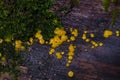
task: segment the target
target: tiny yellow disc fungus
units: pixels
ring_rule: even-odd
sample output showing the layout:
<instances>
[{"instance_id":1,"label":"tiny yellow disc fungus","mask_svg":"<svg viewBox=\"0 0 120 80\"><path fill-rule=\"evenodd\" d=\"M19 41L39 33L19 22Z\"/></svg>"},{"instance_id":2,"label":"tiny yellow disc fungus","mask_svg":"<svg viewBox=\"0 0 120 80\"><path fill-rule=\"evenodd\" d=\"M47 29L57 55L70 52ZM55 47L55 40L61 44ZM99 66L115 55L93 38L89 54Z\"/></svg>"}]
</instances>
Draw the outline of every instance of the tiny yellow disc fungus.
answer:
<instances>
[{"instance_id":1,"label":"tiny yellow disc fungus","mask_svg":"<svg viewBox=\"0 0 120 80\"><path fill-rule=\"evenodd\" d=\"M54 53L56 51L52 48L49 52L50 55Z\"/></svg>"},{"instance_id":2,"label":"tiny yellow disc fungus","mask_svg":"<svg viewBox=\"0 0 120 80\"><path fill-rule=\"evenodd\" d=\"M71 60L73 59L73 56L68 56L68 59Z\"/></svg>"},{"instance_id":3,"label":"tiny yellow disc fungus","mask_svg":"<svg viewBox=\"0 0 120 80\"><path fill-rule=\"evenodd\" d=\"M117 30L115 31L117 35L118 33L119 35L120 31Z\"/></svg>"},{"instance_id":4,"label":"tiny yellow disc fungus","mask_svg":"<svg viewBox=\"0 0 120 80\"><path fill-rule=\"evenodd\" d=\"M71 41L75 41L75 37L73 36L71 36L70 39Z\"/></svg>"},{"instance_id":5,"label":"tiny yellow disc fungus","mask_svg":"<svg viewBox=\"0 0 120 80\"><path fill-rule=\"evenodd\" d=\"M94 34L92 33L91 32L90 37L94 38Z\"/></svg>"},{"instance_id":6,"label":"tiny yellow disc fungus","mask_svg":"<svg viewBox=\"0 0 120 80\"><path fill-rule=\"evenodd\" d=\"M73 77L74 76L74 72L73 71L69 71L68 74L69 77Z\"/></svg>"},{"instance_id":7,"label":"tiny yellow disc fungus","mask_svg":"<svg viewBox=\"0 0 120 80\"><path fill-rule=\"evenodd\" d=\"M103 43L101 42L100 41L99 46L103 46Z\"/></svg>"},{"instance_id":8,"label":"tiny yellow disc fungus","mask_svg":"<svg viewBox=\"0 0 120 80\"><path fill-rule=\"evenodd\" d=\"M70 42L69 38L67 41L68 42Z\"/></svg>"},{"instance_id":9,"label":"tiny yellow disc fungus","mask_svg":"<svg viewBox=\"0 0 120 80\"><path fill-rule=\"evenodd\" d=\"M103 36L106 38L110 37L111 35L112 37L113 32L110 30L105 30Z\"/></svg>"},{"instance_id":10,"label":"tiny yellow disc fungus","mask_svg":"<svg viewBox=\"0 0 120 80\"><path fill-rule=\"evenodd\" d=\"M90 39L87 39L84 41L89 42L90 42Z\"/></svg>"},{"instance_id":11,"label":"tiny yellow disc fungus","mask_svg":"<svg viewBox=\"0 0 120 80\"><path fill-rule=\"evenodd\" d=\"M97 47L98 47L98 46L97 42L94 46Z\"/></svg>"},{"instance_id":12,"label":"tiny yellow disc fungus","mask_svg":"<svg viewBox=\"0 0 120 80\"><path fill-rule=\"evenodd\" d=\"M89 32L87 31L86 29L84 32L85 34Z\"/></svg>"},{"instance_id":13,"label":"tiny yellow disc fungus","mask_svg":"<svg viewBox=\"0 0 120 80\"><path fill-rule=\"evenodd\" d=\"M74 29L71 34L73 34L76 38L78 35L78 30L76 29Z\"/></svg>"},{"instance_id":14,"label":"tiny yellow disc fungus","mask_svg":"<svg viewBox=\"0 0 120 80\"><path fill-rule=\"evenodd\" d=\"M57 59L61 59L62 57L62 56L59 51L58 53L57 51L56 55Z\"/></svg>"},{"instance_id":15,"label":"tiny yellow disc fungus","mask_svg":"<svg viewBox=\"0 0 120 80\"><path fill-rule=\"evenodd\" d=\"M65 52L61 52L62 56Z\"/></svg>"},{"instance_id":16,"label":"tiny yellow disc fungus","mask_svg":"<svg viewBox=\"0 0 120 80\"><path fill-rule=\"evenodd\" d=\"M120 31L116 30L116 32L115 32L117 37L119 37L120 35Z\"/></svg>"},{"instance_id":17,"label":"tiny yellow disc fungus","mask_svg":"<svg viewBox=\"0 0 120 80\"><path fill-rule=\"evenodd\" d=\"M44 42L44 39L40 39L39 42L40 44L44 44L45 40Z\"/></svg>"},{"instance_id":18,"label":"tiny yellow disc fungus","mask_svg":"<svg viewBox=\"0 0 120 80\"><path fill-rule=\"evenodd\" d=\"M91 41L92 44L96 44L96 42L95 41Z\"/></svg>"},{"instance_id":19,"label":"tiny yellow disc fungus","mask_svg":"<svg viewBox=\"0 0 120 80\"><path fill-rule=\"evenodd\" d=\"M118 36L119 38L120 34L116 34L117 38Z\"/></svg>"},{"instance_id":20,"label":"tiny yellow disc fungus","mask_svg":"<svg viewBox=\"0 0 120 80\"><path fill-rule=\"evenodd\" d=\"M67 62L66 67L69 67L71 65L68 63Z\"/></svg>"},{"instance_id":21,"label":"tiny yellow disc fungus","mask_svg":"<svg viewBox=\"0 0 120 80\"><path fill-rule=\"evenodd\" d=\"M69 60L68 59L68 63L71 63L73 61Z\"/></svg>"},{"instance_id":22,"label":"tiny yellow disc fungus","mask_svg":"<svg viewBox=\"0 0 120 80\"><path fill-rule=\"evenodd\" d=\"M95 46L91 46L92 49L96 47Z\"/></svg>"},{"instance_id":23,"label":"tiny yellow disc fungus","mask_svg":"<svg viewBox=\"0 0 120 80\"><path fill-rule=\"evenodd\" d=\"M47 41L44 43L48 44L50 42Z\"/></svg>"},{"instance_id":24,"label":"tiny yellow disc fungus","mask_svg":"<svg viewBox=\"0 0 120 80\"><path fill-rule=\"evenodd\" d=\"M74 52L68 52L69 57L70 56L73 56L74 54Z\"/></svg>"},{"instance_id":25,"label":"tiny yellow disc fungus","mask_svg":"<svg viewBox=\"0 0 120 80\"><path fill-rule=\"evenodd\" d=\"M31 36L29 40L32 44L33 42L33 38Z\"/></svg>"}]
</instances>

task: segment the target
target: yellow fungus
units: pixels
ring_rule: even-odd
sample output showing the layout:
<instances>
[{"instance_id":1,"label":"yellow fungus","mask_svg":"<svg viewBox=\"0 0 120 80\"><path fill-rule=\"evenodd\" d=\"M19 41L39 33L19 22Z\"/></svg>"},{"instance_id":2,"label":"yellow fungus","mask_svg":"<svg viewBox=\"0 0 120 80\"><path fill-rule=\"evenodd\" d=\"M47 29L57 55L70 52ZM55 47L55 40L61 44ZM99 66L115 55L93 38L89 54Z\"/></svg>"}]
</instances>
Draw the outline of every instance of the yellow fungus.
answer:
<instances>
[{"instance_id":1,"label":"yellow fungus","mask_svg":"<svg viewBox=\"0 0 120 80\"><path fill-rule=\"evenodd\" d=\"M70 52L74 52L74 50L75 50L73 45L71 44L70 43L69 50Z\"/></svg>"},{"instance_id":2,"label":"yellow fungus","mask_svg":"<svg viewBox=\"0 0 120 80\"><path fill-rule=\"evenodd\" d=\"M96 43L95 41L91 41L91 42L94 46Z\"/></svg>"},{"instance_id":3,"label":"yellow fungus","mask_svg":"<svg viewBox=\"0 0 120 80\"><path fill-rule=\"evenodd\" d=\"M90 39L87 39L84 41L89 42L90 42Z\"/></svg>"},{"instance_id":4,"label":"yellow fungus","mask_svg":"<svg viewBox=\"0 0 120 80\"><path fill-rule=\"evenodd\" d=\"M70 56L73 56L74 54L74 52L68 52L69 57Z\"/></svg>"},{"instance_id":5,"label":"yellow fungus","mask_svg":"<svg viewBox=\"0 0 120 80\"><path fill-rule=\"evenodd\" d=\"M66 67L69 67L71 65L68 63L67 62Z\"/></svg>"},{"instance_id":6,"label":"yellow fungus","mask_svg":"<svg viewBox=\"0 0 120 80\"><path fill-rule=\"evenodd\" d=\"M71 60L73 59L73 56L68 56L68 59Z\"/></svg>"},{"instance_id":7,"label":"yellow fungus","mask_svg":"<svg viewBox=\"0 0 120 80\"><path fill-rule=\"evenodd\" d=\"M85 33L84 35L83 33L82 38L84 40L87 38Z\"/></svg>"},{"instance_id":8,"label":"yellow fungus","mask_svg":"<svg viewBox=\"0 0 120 80\"><path fill-rule=\"evenodd\" d=\"M16 40L15 43L15 50L18 51L19 49L23 49L22 50L26 48L23 46L22 45L22 41L20 40Z\"/></svg>"},{"instance_id":9,"label":"yellow fungus","mask_svg":"<svg viewBox=\"0 0 120 80\"><path fill-rule=\"evenodd\" d=\"M120 31L116 30L115 33L118 34L120 33Z\"/></svg>"},{"instance_id":10,"label":"yellow fungus","mask_svg":"<svg viewBox=\"0 0 120 80\"><path fill-rule=\"evenodd\" d=\"M27 45L31 45L31 44L28 40L27 43L26 41Z\"/></svg>"},{"instance_id":11,"label":"yellow fungus","mask_svg":"<svg viewBox=\"0 0 120 80\"><path fill-rule=\"evenodd\" d=\"M50 49L49 53L50 55L54 53L55 51L55 49L51 48L53 49Z\"/></svg>"},{"instance_id":12,"label":"yellow fungus","mask_svg":"<svg viewBox=\"0 0 120 80\"><path fill-rule=\"evenodd\" d=\"M73 36L71 36L70 39L71 41L75 41L75 37Z\"/></svg>"},{"instance_id":13,"label":"yellow fungus","mask_svg":"<svg viewBox=\"0 0 120 80\"><path fill-rule=\"evenodd\" d=\"M95 37L93 33L92 34L91 32L90 37L94 38Z\"/></svg>"},{"instance_id":14,"label":"yellow fungus","mask_svg":"<svg viewBox=\"0 0 120 80\"><path fill-rule=\"evenodd\" d=\"M49 44L51 44L52 47L55 48L59 46L65 41L66 41L68 37L65 35L60 35L62 36L56 35L52 38L51 37Z\"/></svg>"},{"instance_id":15,"label":"yellow fungus","mask_svg":"<svg viewBox=\"0 0 120 80\"><path fill-rule=\"evenodd\" d=\"M56 52L56 57L59 59L63 58L61 57L63 56L59 53L61 52Z\"/></svg>"},{"instance_id":16,"label":"yellow fungus","mask_svg":"<svg viewBox=\"0 0 120 80\"><path fill-rule=\"evenodd\" d=\"M68 74L69 77L73 77L74 76L74 72L73 71L69 71Z\"/></svg>"},{"instance_id":17,"label":"yellow fungus","mask_svg":"<svg viewBox=\"0 0 120 80\"><path fill-rule=\"evenodd\" d=\"M116 30L115 32L117 37L119 37L120 35L120 31Z\"/></svg>"},{"instance_id":18,"label":"yellow fungus","mask_svg":"<svg viewBox=\"0 0 120 80\"><path fill-rule=\"evenodd\" d=\"M48 44L50 42L47 41L44 43Z\"/></svg>"},{"instance_id":19,"label":"yellow fungus","mask_svg":"<svg viewBox=\"0 0 120 80\"><path fill-rule=\"evenodd\" d=\"M95 48L95 46L91 46L91 48Z\"/></svg>"},{"instance_id":20,"label":"yellow fungus","mask_svg":"<svg viewBox=\"0 0 120 80\"><path fill-rule=\"evenodd\" d=\"M45 40L44 42L44 39L40 39L39 42L40 44L44 44Z\"/></svg>"},{"instance_id":21,"label":"yellow fungus","mask_svg":"<svg viewBox=\"0 0 120 80\"><path fill-rule=\"evenodd\" d=\"M106 38L110 37L111 35L112 37L113 32L110 30L105 30L103 36Z\"/></svg>"},{"instance_id":22,"label":"yellow fungus","mask_svg":"<svg viewBox=\"0 0 120 80\"><path fill-rule=\"evenodd\" d=\"M120 34L116 34L117 38L118 36L119 38Z\"/></svg>"},{"instance_id":23,"label":"yellow fungus","mask_svg":"<svg viewBox=\"0 0 120 80\"><path fill-rule=\"evenodd\" d=\"M41 34L41 31L40 30L35 34L35 38L40 39L44 38L43 37Z\"/></svg>"},{"instance_id":24,"label":"yellow fungus","mask_svg":"<svg viewBox=\"0 0 120 80\"><path fill-rule=\"evenodd\" d=\"M68 42L70 42L69 38L67 41Z\"/></svg>"},{"instance_id":25,"label":"yellow fungus","mask_svg":"<svg viewBox=\"0 0 120 80\"><path fill-rule=\"evenodd\" d=\"M72 61L70 60L68 60L69 65Z\"/></svg>"},{"instance_id":26,"label":"yellow fungus","mask_svg":"<svg viewBox=\"0 0 120 80\"><path fill-rule=\"evenodd\" d=\"M56 28L54 31L55 34L59 36L65 35L66 33L67 32L63 30L65 29Z\"/></svg>"},{"instance_id":27,"label":"yellow fungus","mask_svg":"<svg viewBox=\"0 0 120 80\"><path fill-rule=\"evenodd\" d=\"M87 31L86 29L84 32L85 34L89 32Z\"/></svg>"},{"instance_id":28,"label":"yellow fungus","mask_svg":"<svg viewBox=\"0 0 120 80\"><path fill-rule=\"evenodd\" d=\"M62 56L64 53L65 52L61 52Z\"/></svg>"},{"instance_id":29,"label":"yellow fungus","mask_svg":"<svg viewBox=\"0 0 120 80\"><path fill-rule=\"evenodd\" d=\"M32 44L33 42L33 38L31 36L29 40Z\"/></svg>"},{"instance_id":30,"label":"yellow fungus","mask_svg":"<svg viewBox=\"0 0 120 80\"><path fill-rule=\"evenodd\" d=\"M77 46L74 46L74 50L76 47Z\"/></svg>"},{"instance_id":31,"label":"yellow fungus","mask_svg":"<svg viewBox=\"0 0 120 80\"><path fill-rule=\"evenodd\" d=\"M97 42L94 46L97 47L98 47L98 46Z\"/></svg>"},{"instance_id":32,"label":"yellow fungus","mask_svg":"<svg viewBox=\"0 0 120 80\"><path fill-rule=\"evenodd\" d=\"M71 34L73 34L76 38L78 35L78 30L76 29L74 29Z\"/></svg>"},{"instance_id":33,"label":"yellow fungus","mask_svg":"<svg viewBox=\"0 0 120 80\"><path fill-rule=\"evenodd\" d=\"M103 46L103 43L101 42L100 41L99 46Z\"/></svg>"},{"instance_id":34,"label":"yellow fungus","mask_svg":"<svg viewBox=\"0 0 120 80\"><path fill-rule=\"evenodd\" d=\"M62 41L66 41L68 38L66 35L62 35L61 38Z\"/></svg>"}]
</instances>

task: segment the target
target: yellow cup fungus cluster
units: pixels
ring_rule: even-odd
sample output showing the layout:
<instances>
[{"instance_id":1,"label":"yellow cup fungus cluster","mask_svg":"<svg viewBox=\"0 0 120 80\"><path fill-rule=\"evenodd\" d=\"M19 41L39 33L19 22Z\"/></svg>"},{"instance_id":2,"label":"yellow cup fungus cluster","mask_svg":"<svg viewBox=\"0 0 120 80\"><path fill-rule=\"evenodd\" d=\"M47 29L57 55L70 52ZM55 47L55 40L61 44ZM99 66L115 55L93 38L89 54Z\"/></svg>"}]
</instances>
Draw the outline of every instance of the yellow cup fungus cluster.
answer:
<instances>
[{"instance_id":1,"label":"yellow cup fungus cluster","mask_svg":"<svg viewBox=\"0 0 120 80\"><path fill-rule=\"evenodd\" d=\"M82 36L82 39L87 42L89 42L89 39L87 37L88 31L85 30Z\"/></svg>"},{"instance_id":2,"label":"yellow cup fungus cluster","mask_svg":"<svg viewBox=\"0 0 120 80\"><path fill-rule=\"evenodd\" d=\"M118 38L120 35L120 31L118 30L116 30L115 33Z\"/></svg>"},{"instance_id":3,"label":"yellow cup fungus cluster","mask_svg":"<svg viewBox=\"0 0 120 80\"><path fill-rule=\"evenodd\" d=\"M48 41L45 41L43 38L42 33L41 35L41 30L39 30L35 33L34 37L37 39L40 44L49 44L51 47L49 51L49 55L53 55L51 54L55 53L56 58L60 60L60 58L61 60L64 54L64 52L61 52L55 51L56 48L60 46L63 42L70 42L75 41L78 36L78 31L79 30L70 28L71 36L69 37L67 36L67 32L62 28L56 28L54 31L55 36ZM95 37L94 33L90 33L90 32L85 30L83 33L81 38L87 43L90 43L91 44L91 48L94 48L99 46L103 46L103 43L102 42L98 42L90 39ZM68 53L68 57L67 57L68 59L66 65L66 67L69 67L72 62L73 58L74 58L76 46L75 46L72 44L70 44L68 48L69 52ZM24 43L20 40L15 40L15 49L16 51L20 50L24 50L24 46L22 44ZM113 32L110 30L105 30L103 34L104 39L105 38L108 38L113 35ZM33 37L31 37L30 36L29 41L25 42L28 44L26 45L32 45L34 42L35 41ZM74 76L74 72L73 71L69 71L68 74L69 77L73 77ZM3 57L1 53L0 53L0 57L2 61L6 61L6 59L4 55ZM116 36L120 36L120 31L116 30L115 33ZM3 43L3 41L8 41L8 42L10 41L6 39L4 40L0 38L0 43ZM56 19L55 21L54 19L54 23L57 23ZM86 49L85 49L86 51L88 50Z\"/></svg>"},{"instance_id":4,"label":"yellow cup fungus cluster","mask_svg":"<svg viewBox=\"0 0 120 80\"><path fill-rule=\"evenodd\" d=\"M27 41L28 46L29 45L32 45L34 41L35 40L31 37L30 36L29 41Z\"/></svg>"},{"instance_id":5,"label":"yellow cup fungus cluster","mask_svg":"<svg viewBox=\"0 0 120 80\"><path fill-rule=\"evenodd\" d=\"M96 36L92 33L90 33L90 37L93 38Z\"/></svg>"},{"instance_id":6,"label":"yellow cup fungus cluster","mask_svg":"<svg viewBox=\"0 0 120 80\"><path fill-rule=\"evenodd\" d=\"M79 30L75 29L70 28L70 31L72 35L70 38L71 41L75 41L77 36L78 36L78 31ZM69 39L68 42L70 42Z\"/></svg>"},{"instance_id":7,"label":"yellow cup fungus cluster","mask_svg":"<svg viewBox=\"0 0 120 80\"><path fill-rule=\"evenodd\" d=\"M53 49L52 47L49 52L50 55L52 55L55 51L54 47Z\"/></svg>"},{"instance_id":8,"label":"yellow cup fungus cluster","mask_svg":"<svg viewBox=\"0 0 120 80\"><path fill-rule=\"evenodd\" d=\"M66 31L65 30L60 28L56 28L54 32L55 36L54 37L50 39L49 43L51 46L51 50L50 48L49 53L51 56L54 52L56 57L56 58L60 60L61 59L62 59L64 52L58 52L57 50L57 52L54 50L64 42L70 42L75 41L78 35L78 31L79 30L70 28L71 35L69 38L66 34ZM68 47L69 52L68 53L68 60L66 64L67 67L69 67L73 59L74 55L74 53L76 46L73 45L73 44L69 44L71 45Z\"/></svg>"},{"instance_id":9,"label":"yellow cup fungus cluster","mask_svg":"<svg viewBox=\"0 0 120 80\"><path fill-rule=\"evenodd\" d=\"M66 36L66 31L64 29L56 28L54 32L55 34L55 35L52 39L51 37L49 44L53 47L51 48L55 48L59 46L68 39L67 34Z\"/></svg>"},{"instance_id":10,"label":"yellow cup fungus cluster","mask_svg":"<svg viewBox=\"0 0 120 80\"><path fill-rule=\"evenodd\" d=\"M38 39L40 44L44 44L45 43L45 39L44 41L43 37L41 33L41 30L37 30L39 31L35 34L35 38L37 38Z\"/></svg>"},{"instance_id":11,"label":"yellow cup fungus cluster","mask_svg":"<svg viewBox=\"0 0 120 80\"><path fill-rule=\"evenodd\" d=\"M103 34L103 36L106 38L110 38L108 37L112 36L113 32L110 30L105 30Z\"/></svg>"},{"instance_id":12,"label":"yellow cup fungus cluster","mask_svg":"<svg viewBox=\"0 0 120 80\"><path fill-rule=\"evenodd\" d=\"M90 36L90 38L94 38L96 36L92 33L90 33L90 32L85 30L82 36L82 38L86 43L90 43L91 44L91 48L94 48L99 46L103 46L103 43L101 42L97 42L93 40L91 40L86 36ZM86 48L85 51L88 51Z\"/></svg>"},{"instance_id":13,"label":"yellow cup fungus cluster","mask_svg":"<svg viewBox=\"0 0 120 80\"><path fill-rule=\"evenodd\" d=\"M20 50L24 50L24 46L22 46L22 41L20 40L16 40L15 43L15 49L16 51Z\"/></svg>"},{"instance_id":14,"label":"yellow cup fungus cluster","mask_svg":"<svg viewBox=\"0 0 120 80\"><path fill-rule=\"evenodd\" d=\"M92 46L91 47L91 48L100 47L98 46L103 46L103 44L104 43L100 42L91 41Z\"/></svg>"},{"instance_id":15,"label":"yellow cup fungus cluster","mask_svg":"<svg viewBox=\"0 0 120 80\"><path fill-rule=\"evenodd\" d=\"M73 29L71 28L70 30L72 35L76 37L78 36L78 30L77 29Z\"/></svg>"},{"instance_id":16,"label":"yellow cup fungus cluster","mask_svg":"<svg viewBox=\"0 0 120 80\"><path fill-rule=\"evenodd\" d=\"M62 56L61 52L56 52L56 55L57 59L61 59L62 57Z\"/></svg>"},{"instance_id":17,"label":"yellow cup fungus cluster","mask_svg":"<svg viewBox=\"0 0 120 80\"><path fill-rule=\"evenodd\" d=\"M73 59L75 52L75 48L77 47L72 44L70 44L68 48L69 52L68 53L68 60L66 64L66 67L69 67Z\"/></svg>"}]
</instances>

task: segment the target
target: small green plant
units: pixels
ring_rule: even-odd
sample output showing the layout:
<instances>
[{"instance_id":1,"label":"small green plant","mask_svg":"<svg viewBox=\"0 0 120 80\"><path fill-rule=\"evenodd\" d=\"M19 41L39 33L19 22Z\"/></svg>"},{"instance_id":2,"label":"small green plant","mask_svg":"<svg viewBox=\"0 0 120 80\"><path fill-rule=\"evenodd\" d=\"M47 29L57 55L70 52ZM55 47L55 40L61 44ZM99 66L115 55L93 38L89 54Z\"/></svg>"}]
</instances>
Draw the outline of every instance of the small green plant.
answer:
<instances>
[{"instance_id":1,"label":"small green plant","mask_svg":"<svg viewBox=\"0 0 120 80\"><path fill-rule=\"evenodd\" d=\"M119 6L120 2L119 0L102 0L104 10L108 12L109 10L110 4L113 3L114 4L114 8L111 10L112 20L110 27L110 28L114 26L117 19L117 17L120 13L120 4Z\"/></svg>"}]
</instances>

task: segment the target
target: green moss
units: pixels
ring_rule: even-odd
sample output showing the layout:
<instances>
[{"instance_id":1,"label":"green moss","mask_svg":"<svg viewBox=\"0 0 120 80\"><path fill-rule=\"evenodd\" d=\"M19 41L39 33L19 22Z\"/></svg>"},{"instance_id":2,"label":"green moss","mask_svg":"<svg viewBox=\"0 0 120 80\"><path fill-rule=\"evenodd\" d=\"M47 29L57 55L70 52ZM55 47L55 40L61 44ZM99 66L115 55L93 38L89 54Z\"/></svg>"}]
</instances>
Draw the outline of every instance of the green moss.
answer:
<instances>
[{"instance_id":1,"label":"green moss","mask_svg":"<svg viewBox=\"0 0 120 80\"><path fill-rule=\"evenodd\" d=\"M8 0L10 1L6 0L1 0L0 7L0 15L1 13L0 18L0 38L5 38L9 36L13 36L14 39L20 39L24 41L28 40L28 38L34 34L38 29L41 29L43 31L43 35L45 39L49 39L52 35L53 37L53 31L55 28L60 26L61 24L62 23L53 24L53 20L56 19L55 15L52 13L51 13L49 9L50 9L52 5L53 7L54 1L52 0Z\"/></svg>"}]
</instances>

